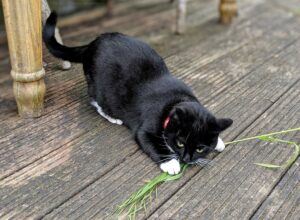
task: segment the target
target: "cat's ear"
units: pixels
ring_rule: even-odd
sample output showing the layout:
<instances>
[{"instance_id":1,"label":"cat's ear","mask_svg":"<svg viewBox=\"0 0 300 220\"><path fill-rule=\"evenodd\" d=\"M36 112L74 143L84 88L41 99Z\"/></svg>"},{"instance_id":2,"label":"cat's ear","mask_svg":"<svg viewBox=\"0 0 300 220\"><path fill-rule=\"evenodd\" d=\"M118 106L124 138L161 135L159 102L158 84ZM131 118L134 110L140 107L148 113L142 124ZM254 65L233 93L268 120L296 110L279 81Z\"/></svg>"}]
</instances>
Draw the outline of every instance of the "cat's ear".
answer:
<instances>
[{"instance_id":1,"label":"cat's ear","mask_svg":"<svg viewBox=\"0 0 300 220\"><path fill-rule=\"evenodd\" d=\"M184 117L185 112L184 109L183 109L180 107L175 107L171 112L170 116L171 116L172 121L176 123L176 124L180 124L180 123Z\"/></svg>"},{"instance_id":2,"label":"cat's ear","mask_svg":"<svg viewBox=\"0 0 300 220\"><path fill-rule=\"evenodd\" d=\"M222 118L220 119L216 119L216 129L220 132L225 130L232 125L233 121L232 119L228 118Z\"/></svg>"}]
</instances>

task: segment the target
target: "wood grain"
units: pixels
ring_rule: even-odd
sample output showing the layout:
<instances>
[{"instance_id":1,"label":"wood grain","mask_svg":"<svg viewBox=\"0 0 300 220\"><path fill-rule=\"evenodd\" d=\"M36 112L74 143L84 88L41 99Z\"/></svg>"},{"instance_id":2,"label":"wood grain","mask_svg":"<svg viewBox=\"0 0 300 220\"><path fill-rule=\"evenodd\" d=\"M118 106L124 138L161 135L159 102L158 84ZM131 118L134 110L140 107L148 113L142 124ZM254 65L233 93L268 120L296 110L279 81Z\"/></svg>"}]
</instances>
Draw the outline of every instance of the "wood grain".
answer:
<instances>
[{"instance_id":1,"label":"wood grain","mask_svg":"<svg viewBox=\"0 0 300 220\"><path fill-rule=\"evenodd\" d=\"M300 163L300 157L283 177L280 181L274 188L270 195L264 201L253 215L251 219L255 220L262 219L293 219L299 219L300 209L300 171L299 167Z\"/></svg>"}]
</instances>

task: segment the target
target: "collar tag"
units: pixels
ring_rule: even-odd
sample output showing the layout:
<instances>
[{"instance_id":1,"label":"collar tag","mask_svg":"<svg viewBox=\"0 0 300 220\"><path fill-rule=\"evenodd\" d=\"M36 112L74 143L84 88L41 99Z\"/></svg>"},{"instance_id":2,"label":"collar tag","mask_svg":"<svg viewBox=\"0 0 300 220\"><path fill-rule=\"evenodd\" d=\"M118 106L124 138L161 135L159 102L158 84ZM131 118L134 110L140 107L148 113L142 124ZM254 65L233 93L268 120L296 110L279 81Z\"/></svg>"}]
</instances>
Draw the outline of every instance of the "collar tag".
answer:
<instances>
[{"instance_id":1,"label":"collar tag","mask_svg":"<svg viewBox=\"0 0 300 220\"><path fill-rule=\"evenodd\" d=\"M170 119L169 115L165 120L163 126L164 129L166 129L166 127L167 127L170 120Z\"/></svg>"}]
</instances>

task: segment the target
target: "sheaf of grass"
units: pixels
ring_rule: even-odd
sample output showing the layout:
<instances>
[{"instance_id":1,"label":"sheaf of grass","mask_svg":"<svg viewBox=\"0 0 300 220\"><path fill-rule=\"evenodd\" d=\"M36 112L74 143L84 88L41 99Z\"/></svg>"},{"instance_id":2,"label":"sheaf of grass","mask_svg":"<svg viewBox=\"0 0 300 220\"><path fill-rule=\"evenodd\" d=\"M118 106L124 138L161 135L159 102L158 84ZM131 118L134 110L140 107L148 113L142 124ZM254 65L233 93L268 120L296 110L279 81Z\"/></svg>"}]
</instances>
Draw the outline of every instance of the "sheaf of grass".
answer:
<instances>
[{"instance_id":1,"label":"sheaf of grass","mask_svg":"<svg viewBox=\"0 0 300 220\"><path fill-rule=\"evenodd\" d=\"M179 174L175 175L170 175L166 173L162 173L154 178L152 180L148 182L142 187L137 191L134 193L126 200L120 205L118 207L116 211L119 215L125 211L129 219L135 219L135 216L138 211L142 209L147 210L147 204L152 200L151 196L155 190L157 196L157 186L161 184L169 181L173 181L178 179L181 178L188 165L182 163L181 167L181 171Z\"/></svg>"},{"instance_id":2,"label":"sheaf of grass","mask_svg":"<svg viewBox=\"0 0 300 220\"><path fill-rule=\"evenodd\" d=\"M173 181L180 179L189 165L185 164L182 164L180 173L176 175L169 175L166 173L162 173L154 178L148 182L121 204L117 207L116 211L117 215L124 214L130 219L135 219L137 213L141 210L147 211L147 205L152 202L152 196L155 191L155 196L157 196L157 190L158 186L166 182ZM282 143L287 144L294 147L294 152L286 162L280 165L264 163L254 163L254 164L265 168L272 169L287 168L291 166L296 160L300 154L300 147L297 143L292 141L284 140L274 137L276 135L283 134L291 132L300 131L300 128L295 128L282 131L245 138L225 143L225 145L234 144L248 141L257 139L263 141L277 143Z\"/></svg>"}]
</instances>

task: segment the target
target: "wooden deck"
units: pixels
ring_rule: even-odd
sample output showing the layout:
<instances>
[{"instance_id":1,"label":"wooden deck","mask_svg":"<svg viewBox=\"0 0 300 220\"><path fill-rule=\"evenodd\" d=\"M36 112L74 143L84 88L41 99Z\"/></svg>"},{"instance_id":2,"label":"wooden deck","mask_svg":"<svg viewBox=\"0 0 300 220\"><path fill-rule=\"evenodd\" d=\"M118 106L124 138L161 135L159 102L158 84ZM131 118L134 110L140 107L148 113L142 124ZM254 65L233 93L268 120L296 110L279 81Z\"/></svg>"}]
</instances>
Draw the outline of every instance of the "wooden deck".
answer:
<instances>
[{"instance_id":1,"label":"wooden deck","mask_svg":"<svg viewBox=\"0 0 300 220\"><path fill-rule=\"evenodd\" d=\"M171 71L193 88L198 97L210 110L218 115L233 118L235 124L222 135L225 141L300 126L300 2L296 0L238 0L239 16L229 27L217 24L217 1L205 0L190 0L188 4L187 33L183 36L175 36L171 32L175 15L174 7L165 1L152 0L116 4L115 16L109 19L101 18L101 14L93 11L81 14L87 19L71 22L66 18L61 20L61 33L67 45L78 45L91 41L97 34L108 31L117 31L138 37L151 44L165 59ZM29 121L18 118L16 105L14 101L6 47L2 44L0 59L0 219L98 219L111 218L115 207L127 198L150 178L157 175L161 172L153 162L138 149L129 132L125 127L113 125L102 119L88 103L86 87L81 66L74 63L70 71L61 71L56 60L45 51L45 59L48 63L46 78L47 89L44 116ZM285 161L293 151L290 147L279 144L267 144L256 140L246 143L229 145L223 153L213 155L214 166L201 169L196 167L189 169L179 181L163 185L158 190L158 196L146 213L141 213L137 219L299 219L300 213L300 158L288 169L269 170L255 166L254 162L280 163ZM292 133L281 137L300 142L300 133ZM92 12L97 16L88 16Z\"/></svg>"}]
</instances>

